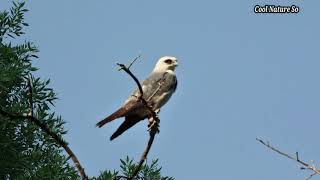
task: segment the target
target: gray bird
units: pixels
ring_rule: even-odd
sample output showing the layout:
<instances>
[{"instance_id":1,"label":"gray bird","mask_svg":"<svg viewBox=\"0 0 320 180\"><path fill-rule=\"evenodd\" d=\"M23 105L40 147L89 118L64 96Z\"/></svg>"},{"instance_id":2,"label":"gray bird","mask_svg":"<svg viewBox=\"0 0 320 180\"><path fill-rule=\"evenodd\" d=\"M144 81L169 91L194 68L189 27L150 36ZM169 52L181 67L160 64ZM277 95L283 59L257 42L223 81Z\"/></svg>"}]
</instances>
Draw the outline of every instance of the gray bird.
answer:
<instances>
[{"instance_id":1,"label":"gray bird","mask_svg":"<svg viewBox=\"0 0 320 180\"><path fill-rule=\"evenodd\" d=\"M166 56L160 58L156 64L155 67L147 79L144 80L141 85L143 90L143 97L153 109L156 113L160 113L160 108L167 102L175 91L177 87L177 79L174 71L178 64L176 57ZM140 94L139 89L136 89L119 109L95 125L99 128L108 123L118 118L125 117L124 121L119 127L112 135L110 138L111 141L133 126L140 121L151 117L151 113L145 106L138 98Z\"/></svg>"}]
</instances>

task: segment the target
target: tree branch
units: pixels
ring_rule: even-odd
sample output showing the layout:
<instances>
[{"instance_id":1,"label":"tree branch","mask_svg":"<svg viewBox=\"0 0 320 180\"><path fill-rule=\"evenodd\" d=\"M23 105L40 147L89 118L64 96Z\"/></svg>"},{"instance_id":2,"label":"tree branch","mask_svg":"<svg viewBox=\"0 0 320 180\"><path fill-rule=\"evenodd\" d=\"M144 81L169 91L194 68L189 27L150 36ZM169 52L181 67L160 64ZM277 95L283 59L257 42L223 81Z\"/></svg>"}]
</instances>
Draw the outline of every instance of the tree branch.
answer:
<instances>
[{"instance_id":1,"label":"tree branch","mask_svg":"<svg viewBox=\"0 0 320 180\"><path fill-rule=\"evenodd\" d=\"M151 117L149 117L150 120L149 129L150 127L149 136L150 134L149 139L144 151L140 159L139 163L137 167L131 176L132 177L127 177L128 180L132 180L135 176L136 177L139 172L140 171L143 164L146 159L151 148L156 134L159 132L159 126L160 120L157 115L157 114L153 109L143 97L143 90L141 85L139 81L135 76L130 70L130 68L132 65L141 55L140 55L137 57L131 62L129 66L127 66L123 64L117 63L117 65L121 68L118 70L122 70L124 71L131 76L133 80L134 80L138 87L140 92L140 97L139 95L138 100L140 100L148 110L151 114ZM155 91L159 91L160 87L161 89L161 84L159 84L159 88ZM148 102L150 99L149 97Z\"/></svg>"},{"instance_id":2,"label":"tree branch","mask_svg":"<svg viewBox=\"0 0 320 180\"><path fill-rule=\"evenodd\" d=\"M314 172L308 176L305 180L310 180L313 176L317 174L318 173Z\"/></svg>"},{"instance_id":3,"label":"tree branch","mask_svg":"<svg viewBox=\"0 0 320 180\"><path fill-rule=\"evenodd\" d=\"M309 177L306 178L308 179L312 178L314 175L319 174L320 174L320 169L318 169L313 165L311 165L299 159L299 155L297 151L296 153L296 157L294 157L290 155L279 150L271 145L270 144L269 142L265 142L262 140L258 138L256 138L256 140L268 148L275 152L292 160L297 162L302 165L301 169L307 169L313 171L313 175L312 173Z\"/></svg>"},{"instance_id":4,"label":"tree branch","mask_svg":"<svg viewBox=\"0 0 320 180\"><path fill-rule=\"evenodd\" d=\"M149 152L153 143L155 136L159 130L158 131L159 125L159 123L156 123L153 127L152 125L149 133L150 136L146 147L140 159L138 166L135 170L131 177L128 178L128 180L132 180L139 172L140 171L142 166L144 162L147 158ZM153 121L156 122L158 121Z\"/></svg>"},{"instance_id":5,"label":"tree branch","mask_svg":"<svg viewBox=\"0 0 320 180\"><path fill-rule=\"evenodd\" d=\"M67 153L70 157L74 163L80 175L84 180L88 180L88 178L85 172L78 159L68 145L59 135L52 131L48 125L42 122L34 116L33 101L33 97L32 86L30 78L26 80L28 84L27 83L29 94L28 92L29 98L28 97L29 104L29 108L30 108L29 112L27 116L19 115L12 114L5 111L1 108L0 109L0 114L1 114L8 117L12 119L27 119L29 120L38 126L46 133L54 139Z\"/></svg>"}]
</instances>

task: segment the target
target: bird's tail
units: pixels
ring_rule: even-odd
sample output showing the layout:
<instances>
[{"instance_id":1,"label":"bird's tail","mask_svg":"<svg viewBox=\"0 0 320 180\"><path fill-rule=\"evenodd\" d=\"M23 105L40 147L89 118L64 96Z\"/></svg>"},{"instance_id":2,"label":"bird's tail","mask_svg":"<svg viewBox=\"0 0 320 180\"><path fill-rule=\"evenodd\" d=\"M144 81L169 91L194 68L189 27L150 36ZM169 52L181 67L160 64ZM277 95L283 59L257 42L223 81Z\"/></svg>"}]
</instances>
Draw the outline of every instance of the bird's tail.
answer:
<instances>
[{"instance_id":1,"label":"bird's tail","mask_svg":"<svg viewBox=\"0 0 320 180\"><path fill-rule=\"evenodd\" d=\"M138 116L134 116L134 115L132 116L126 116L125 120L119 127L112 135L110 138L111 141L120 135L127 130L133 126L141 120L145 118L141 118Z\"/></svg>"},{"instance_id":2,"label":"bird's tail","mask_svg":"<svg viewBox=\"0 0 320 180\"><path fill-rule=\"evenodd\" d=\"M123 107L120 108L115 112L109 116L97 123L96 126L100 128L107 123L108 123L118 118L122 117L126 114L127 110Z\"/></svg>"}]
</instances>

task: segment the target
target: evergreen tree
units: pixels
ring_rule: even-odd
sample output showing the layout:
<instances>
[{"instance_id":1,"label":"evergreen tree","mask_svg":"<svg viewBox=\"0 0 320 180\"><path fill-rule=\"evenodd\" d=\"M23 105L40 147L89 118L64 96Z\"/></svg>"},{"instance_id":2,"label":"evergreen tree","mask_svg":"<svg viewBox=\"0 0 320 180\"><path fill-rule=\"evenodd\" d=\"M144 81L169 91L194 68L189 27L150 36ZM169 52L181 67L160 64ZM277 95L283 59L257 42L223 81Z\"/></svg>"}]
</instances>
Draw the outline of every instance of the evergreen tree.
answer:
<instances>
[{"instance_id":1,"label":"evergreen tree","mask_svg":"<svg viewBox=\"0 0 320 180\"><path fill-rule=\"evenodd\" d=\"M17 3L13 2L13 7L8 11L0 12L0 180L14 179L28 180L39 179L43 180L66 179L81 179L77 170L71 163L62 146L67 145L63 140L61 136L67 132L63 128L64 122L61 117L56 115L52 109L54 102L57 98L55 93L49 86L50 80L43 80L32 75L33 72L37 71L37 68L32 66L32 61L38 58L35 54L39 51L36 46L30 42L19 43L19 37L24 34L23 28L29 25L24 22L24 13L29 11L23 7L25 3ZM104 171L97 177L89 178L95 180L101 180L118 179L122 177L130 177L137 165L127 157L125 160L121 160L121 171L112 171L108 170ZM136 179L164 180L174 178L162 177L160 173L161 168L158 168L157 159L149 165L143 165Z\"/></svg>"}]
</instances>

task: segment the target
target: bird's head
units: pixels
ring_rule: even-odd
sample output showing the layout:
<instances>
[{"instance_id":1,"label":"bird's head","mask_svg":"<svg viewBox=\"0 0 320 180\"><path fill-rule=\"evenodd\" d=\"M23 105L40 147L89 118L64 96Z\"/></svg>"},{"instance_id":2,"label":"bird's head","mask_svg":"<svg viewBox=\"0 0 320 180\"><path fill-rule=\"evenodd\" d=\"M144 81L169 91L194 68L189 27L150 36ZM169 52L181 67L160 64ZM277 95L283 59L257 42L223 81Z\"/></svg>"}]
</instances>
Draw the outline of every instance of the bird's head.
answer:
<instances>
[{"instance_id":1,"label":"bird's head","mask_svg":"<svg viewBox=\"0 0 320 180\"><path fill-rule=\"evenodd\" d=\"M178 62L176 57L170 56L165 56L160 58L155 66L154 71L162 72L165 71L170 70L174 71L176 66L178 66Z\"/></svg>"}]
</instances>

